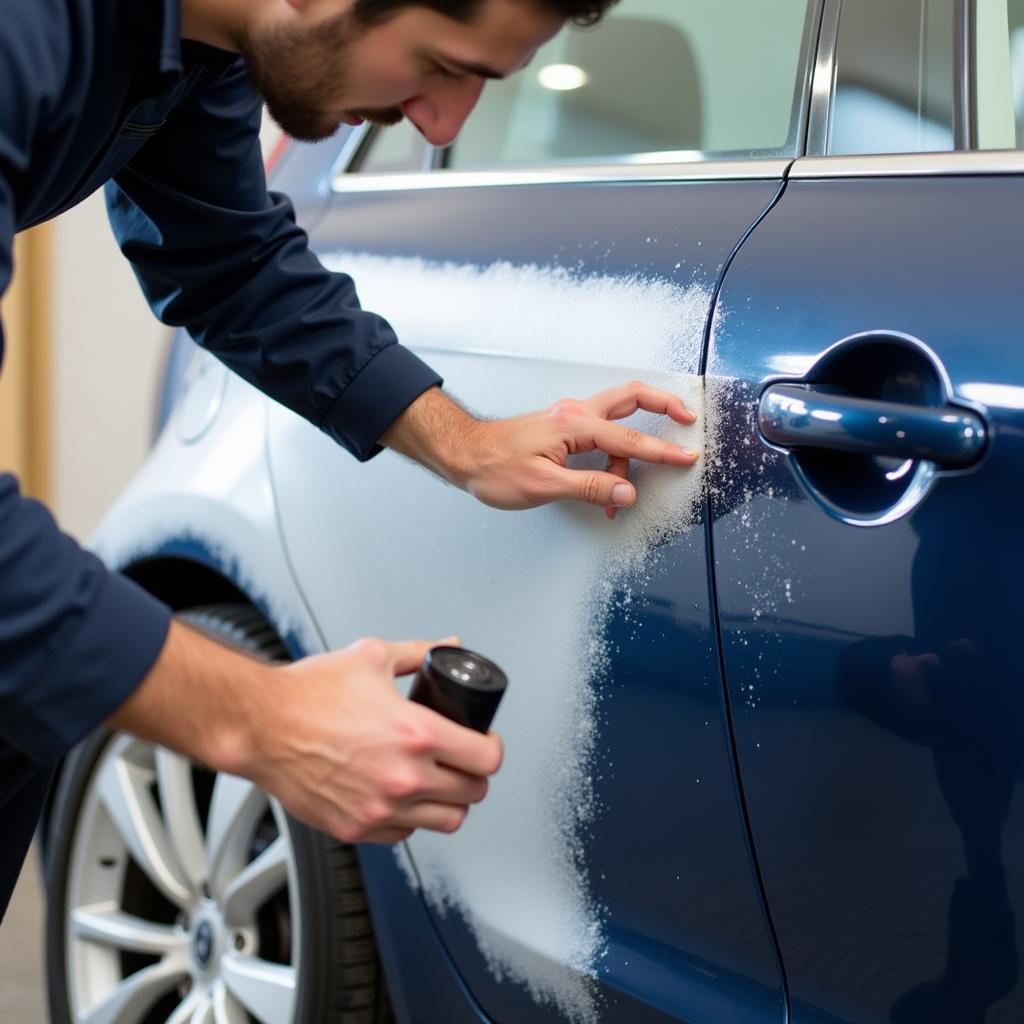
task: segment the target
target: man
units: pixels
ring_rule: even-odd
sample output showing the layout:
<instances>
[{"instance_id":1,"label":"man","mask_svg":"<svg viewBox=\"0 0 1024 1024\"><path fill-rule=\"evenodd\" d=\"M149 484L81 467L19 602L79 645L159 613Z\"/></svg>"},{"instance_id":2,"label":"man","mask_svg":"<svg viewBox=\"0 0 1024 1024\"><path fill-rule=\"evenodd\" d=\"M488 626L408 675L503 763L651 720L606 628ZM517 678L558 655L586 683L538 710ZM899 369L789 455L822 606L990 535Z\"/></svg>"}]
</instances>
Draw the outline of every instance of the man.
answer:
<instances>
[{"instance_id":1,"label":"man","mask_svg":"<svg viewBox=\"0 0 1024 1024\"><path fill-rule=\"evenodd\" d=\"M680 399L638 384L512 420L477 422L442 392L438 376L398 343L384 320L360 310L349 278L325 272L312 255L284 197L267 194L257 143L262 99L286 131L302 140L328 137L341 123L411 121L435 146L452 142L487 80L514 73L570 19L594 22L614 0L8 0L0 24L0 292L9 283L13 233L58 213L105 183L112 224L155 311L169 324L181 325L243 377L317 424L362 460L389 446L490 505L515 510L569 497L614 510L636 500L627 476L630 457L688 467L696 455L612 422L642 408L692 422ZM57 759L99 723L128 730L221 770L246 776L279 798L293 814L345 841L397 842L416 828L454 831L501 763L501 741L460 728L397 695L393 679L416 668L430 644L363 640L347 649L278 668L259 665L172 621L168 609L84 552L8 477L0 477L0 802L7 832L0 848L0 912L5 907ZM596 448L608 454L609 472L571 471L567 455Z\"/></svg>"}]
</instances>

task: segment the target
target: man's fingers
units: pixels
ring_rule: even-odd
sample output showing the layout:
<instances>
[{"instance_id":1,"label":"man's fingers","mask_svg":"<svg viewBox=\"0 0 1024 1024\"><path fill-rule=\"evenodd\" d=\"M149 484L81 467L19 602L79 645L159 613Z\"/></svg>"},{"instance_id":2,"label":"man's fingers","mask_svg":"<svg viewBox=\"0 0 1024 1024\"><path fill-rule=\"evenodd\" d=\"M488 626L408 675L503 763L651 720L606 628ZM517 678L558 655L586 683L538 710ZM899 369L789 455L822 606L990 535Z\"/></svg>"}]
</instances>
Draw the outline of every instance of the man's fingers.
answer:
<instances>
[{"instance_id":1,"label":"man's fingers","mask_svg":"<svg viewBox=\"0 0 1024 1024\"><path fill-rule=\"evenodd\" d=\"M410 828L395 828L389 827L370 831L360 840L363 842L391 845L405 840L411 835L414 829ZM338 835L336 838L342 839Z\"/></svg>"},{"instance_id":2,"label":"man's fingers","mask_svg":"<svg viewBox=\"0 0 1024 1024\"><path fill-rule=\"evenodd\" d=\"M681 466L691 466L698 458L697 452L643 433L637 429L606 421L599 421L593 425L592 436L593 442L597 448L613 458L635 459L643 462Z\"/></svg>"},{"instance_id":3,"label":"man's fingers","mask_svg":"<svg viewBox=\"0 0 1024 1024\"><path fill-rule=\"evenodd\" d=\"M393 820L386 825L369 829L359 838L359 842L390 844L404 841L417 829L424 829L445 833L452 833L462 825L469 811L469 806L439 801L420 801L395 814Z\"/></svg>"},{"instance_id":4,"label":"man's fingers","mask_svg":"<svg viewBox=\"0 0 1024 1024\"><path fill-rule=\"evenodd\" d=\"M396 815L396 823L400 828L419 829L426 829L439 832L450 833L456 831L465 819L469 810L467 806L448 803L423 801L411 806L408 810Z\"/></svg>"},{"instance_id":5,"label":"man's fingers","mask_svg":"<svg viewBox=\"0 0 1024 1024\"><path fill-rule=\"evenodd\" d=\"M433 756L438 763L465 774L485 778L499 770L503 756L502 742L496 733L481 734L471 729L461 726L426 708L422 708L422 713L429 717L429 725L433 734Z\"/></svg>"},{"instance_id":6,"label":"man's fingers","mask_svg":"<svg viewBox=\"0 0 1024 1024\"><path fill-rule=\"evenodd\" d=\"M386 658L391 673L397 677L417 671L429 650L440 645L447 645L457 641L457 638L451 637L440 641L422 641L418 640L400 641L361 641L362 644L383 645L379 648L372 647L367 653L371 660Z\"/></svg>"},{"instance_id":7,"label":"man's fingers","mask_svg":"<svg viewBox=\"0 0 1024 1024\"><path fill-rule=\"evenodd\" d=\"M627 482L629 477L629 459L622 457L610 457L608 464L608 473L618 477ZM605 514L607 518L614 520L617 514L617 507L613 506L606 506L605 510Z\"/></svg>"},{"instance_id":8,"label":"man's fingers","mask_svg":"<svg viewBox=\"0 0 1024 1024\"><path fill-rule=\"evenodd\" d=\"M486 778L461 772L442 765L435 765L429 770L422 786L418 787L416 795L408 801L410 804L421 801L467 805L481 802L487 794L488 782Z\"/></svg>"},{"instance_id":9,"label":"man's fingers","mask_svg":"<svg viewBox=\"0 0 1024 1024\"><path fill-rule=\"evenodd\" d=\"M637 381L626 385L604 391L586 400L582 403L604 419L616 420L625 418L640 410L665 415L686 426L696 422L696 416L678 396Z\"/></svg>"},{"instance_id":10,"label":"man's fingers","mask_svg":"<svg viewBox=\"0 0 1024 1024\"><path fill-rule=\"evenodd\" d=\"M550 495L547 500L571 499L607 508L621 508L633 505L636 499L636 491L632 484L611 473L594 470L572 469L556 467L549 474L549 485Z\"/></svg>"}]
</instances>

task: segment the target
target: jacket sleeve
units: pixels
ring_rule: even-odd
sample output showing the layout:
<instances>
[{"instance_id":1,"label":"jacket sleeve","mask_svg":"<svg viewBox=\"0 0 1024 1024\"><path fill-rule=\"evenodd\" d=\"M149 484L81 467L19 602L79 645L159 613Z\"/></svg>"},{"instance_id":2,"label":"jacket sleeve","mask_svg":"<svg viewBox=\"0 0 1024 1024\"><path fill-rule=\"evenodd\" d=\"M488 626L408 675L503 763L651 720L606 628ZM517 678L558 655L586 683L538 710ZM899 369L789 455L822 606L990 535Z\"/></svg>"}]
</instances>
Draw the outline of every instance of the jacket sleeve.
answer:
<instances>
[{"instance_id":1,"label":"jacket sleeve","mask_svg":"<svg viewBox=\"0 0 1024 1024\"><path fill-rule=\"evenodd\" d=\"M153 665L164 644L170 620L170 610L127 579L106 569L99 559L60 531L42 504L21 496L14 477L0 474L0 738L40 764L55 760L96 727L128 698Z\"/></svg>"},{"instance_id":2,"label":"jacket sleeve","mask_svg":"<svg viewBox=\"0 0 1024 1024\"><path fill-rule=\"evenodd\" d=\"M0 744L8 744L40 764L55 760L123 703L148 671L162 649L170 619L170 611L126 579L107 570L98 559L61 532L42 505L21 496L14 477L0 473ZM42 65L54 52L46 35L21 32L21 47L12 45L17 34L6 19L0 35L0 296L11 279L16 203L14 183L29 170L36 121L45 112L47 97L41 94ZM29 10L28 5L15 5L15 15ZM0 354L3 349L3 332L0 324Z\"/></svg>"},{"instance_id":3,"label":"jacket sleeve","mask_svg":"<svg viewBox=\"0 0 1024 1024\"><path fill-rule=\"evenodd\" d=\"M195 339L252 384L317 425L362 460L378 452L377 439L417 396L442 380L398 341L385 319L360 309L354 284L349 276L328 272L310 252L305 232L296 225L293 207L283 195L267 192L258 138L261 104L239 59L217 80L207 73L157 133L107 187L108 209L116 236L156 314L167 324L186 327Z\"/></svg>"}]
</instances>

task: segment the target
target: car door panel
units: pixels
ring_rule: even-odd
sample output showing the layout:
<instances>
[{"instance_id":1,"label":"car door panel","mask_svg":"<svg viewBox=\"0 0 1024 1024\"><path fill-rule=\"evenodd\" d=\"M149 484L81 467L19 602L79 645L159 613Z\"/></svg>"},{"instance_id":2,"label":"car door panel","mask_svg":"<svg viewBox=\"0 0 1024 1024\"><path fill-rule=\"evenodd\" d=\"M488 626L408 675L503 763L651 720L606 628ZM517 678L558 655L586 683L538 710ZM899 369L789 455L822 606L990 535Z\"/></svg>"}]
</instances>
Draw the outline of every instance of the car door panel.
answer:
<instances>
[{"instance_id":1,"label":"car door panel","mask_svg":"<svg viewBox=\"0 0 1024 1024\"><path fill-rule=\"evenodd\" d=\"M362 468L284 409L273 408L270 423L270 454L283 531L295 570L327 645L340 646L363 634L440 637L454 632L507 669L512 683L495 725L507 744L507 761L487 798L455 836L415 835L407 868L466 984L487 1015L498 1021L780 1020L784 1012L781 985L737 801L710 602L699 471L638 471L641 505L610 524L597 508L560 505L517 515L486 509L387 452ZM403 341L434 365L461 400L489 415L510 415L640 378L679 393L702 414L701 356L714 286L737 241L777 195L779 182L769 180L412 190L339 196L311 238L327 265L353 273L364 305L389 317ZM700 446L703 426L669 434Z\"/></svg>"},{"instance_id":2,"label":"car door panel","mask_svg":"<svg viewBox=\"0 0 1024 1024\"><path fill-rule=\"evenodd\" d=\"M1024 899L1024 809L1017 794L1024 715L1017 623L1024 558L1019 540L1024 380L1020 351L1019 252L1024 182L1016 176L881 177L858 180L791 180L778 204L741 249L725 281L710 354L708 387L720 422L712 481L714 559L725 665L743 789L768 902L788 976L795 1022L1019 1021L1024 1010L1018 934ZM770 447L758 434L757 403L766 383L806 379L841 393L899 395L911 405L970 410L986 422L984 455L969 468L929 474L890 517L884 500L872 510L871 488L912 481L924 463ZM827 353L837 342L849 357L830 380Z\"/></svg>"}]
</instances>

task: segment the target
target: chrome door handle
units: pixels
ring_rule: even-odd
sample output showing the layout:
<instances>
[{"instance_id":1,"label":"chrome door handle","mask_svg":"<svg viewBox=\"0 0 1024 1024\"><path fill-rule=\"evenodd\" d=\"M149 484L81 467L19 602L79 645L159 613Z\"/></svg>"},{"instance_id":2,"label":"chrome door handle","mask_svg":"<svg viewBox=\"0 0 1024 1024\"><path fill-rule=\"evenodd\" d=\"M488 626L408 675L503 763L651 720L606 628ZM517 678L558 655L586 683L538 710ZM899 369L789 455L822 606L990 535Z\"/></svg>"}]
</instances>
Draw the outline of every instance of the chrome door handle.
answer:
<instances>
[{"instance_id":1,"label":"chrome door handle","mask_svg":"<svg viewBox=\"0 0 1024 1024\"><path fill-rule=\"evenodd\" d=\"M933 407L846 396L815 385L780 383L768 387L761 396L758 412L759 427L765 439L776 446L787 449L823 449L867 455L927 461L948 469L964 468L980 460L987 442L986 426L982 418L970 410L956 405Z\"/></svg>"}]
</instances>

